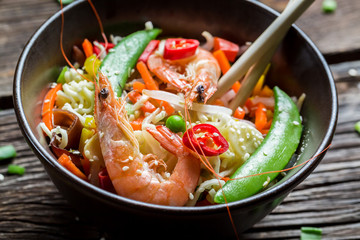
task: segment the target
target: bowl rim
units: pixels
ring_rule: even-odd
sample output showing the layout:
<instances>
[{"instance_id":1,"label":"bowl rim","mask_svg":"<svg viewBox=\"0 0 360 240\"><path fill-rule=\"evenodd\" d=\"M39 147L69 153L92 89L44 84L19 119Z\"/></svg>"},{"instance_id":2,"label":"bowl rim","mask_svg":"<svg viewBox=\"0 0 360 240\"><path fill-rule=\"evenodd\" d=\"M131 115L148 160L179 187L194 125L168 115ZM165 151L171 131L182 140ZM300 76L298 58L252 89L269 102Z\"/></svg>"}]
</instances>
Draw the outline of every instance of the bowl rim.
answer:
<instances>
[{"instance_id":1,"label":"bowl rim","mask_svg":"<svg viewBox=\"0 0 360 240\"><path fill-rule=\"evenodd\" d=\"M19 125L23 135L30 146L37 156L45 161L59 173L68 180L78 185L88 194L98 198L111 204L122 204L122 206L136 207L142 210L148 210L160 212L166 211L170 213L184 214L185 215L197 213L206 214L223 213L227 211L227 207L230 211L233 209L242 209L275 199L291 191L290 186L297 185L318 165L325 153L323 151L331 142L336 127L338 111L338 102L336 89L334 80L328 64L319 50L307 35L299 28L295 24L291 27L304 41L313 52L313 55L317 57L323 68L328 78L331 92L331 102L332 110L328 128L323 140L314 153L315 157L304 165L292 176L284 182L269 189L242 200L237 201L226 204L221 204L206 206L168 206L152 204L134 200L108 192L76 177L66 170L57 162L55 158L48 153L35 136L27 122L22 103L21 88L21 81L25 63L30 50L38 37L52 22L61 17L62 10L59 10L41 25L31 37L23 49L16 67L13 86L13 96L14 108ZM246 0L246 2L250 3L266 11L275 17L280 14L276 11L260 2L256 1ZM86 4L87 0L81 0L71 3L63 8L64 15L73 8L82 4Z\"/></svg>"}]
</instances>

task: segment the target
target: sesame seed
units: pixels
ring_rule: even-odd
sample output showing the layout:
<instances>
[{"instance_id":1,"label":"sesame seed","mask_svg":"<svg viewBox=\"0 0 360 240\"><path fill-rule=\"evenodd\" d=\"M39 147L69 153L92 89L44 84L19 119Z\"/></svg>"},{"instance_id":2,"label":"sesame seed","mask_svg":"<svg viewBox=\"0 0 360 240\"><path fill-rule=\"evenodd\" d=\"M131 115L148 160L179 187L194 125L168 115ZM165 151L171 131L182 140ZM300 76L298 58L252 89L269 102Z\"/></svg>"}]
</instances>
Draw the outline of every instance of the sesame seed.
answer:
<instances>
[{"instance_id":1,"label":"sesame seed","mask_svg":"<svg viewBox=\"0 0 360 240\"><path fill-rule=\"evenodd\" d=\"M3 181L4 179L4 175L0 174L0 181Z\"/></svg>"},{"instance_id":2,"label":"sesame seed","mask_svg":"<svg viewBox=\"0 0 360 240\"><path fill-rule=\"evenodd\" d=\"M244 142L244 138L240 138L239 141L240 142Z\"/></svg>"},{"instance_id":3,"label":"sesame seed","mask_svg":"<svg viewBox=\"0 0 360 240\"><path fill-rule=\"evenodd\" d=\"M218 137L219 135L219 134L215 132L214 134L213 132L213 136Z\"/></svg>"},{"instance_id":4,"label":"sesame seed","mask_svg":"<svg viewBox=\"0 0 360 240\"><path fill-rule=\"evenodd\" d=\"M139 169L137 169L136 172L138 174L142 174L142 171Z\"/></svg>"},{"instance_id":5,"label":"sesame seed","mask_svg":"<svg viewBox=\"0 0 360 240\"><path fill-rule=\"evenodd\" d=\"M250 154L249 153L245 153L244 155L244 159L247 160L250 156Z\"/></svg>"},{"instance_id":6,"label":"sesame seed","mask_svg":"<svg viewBox=\"0 0 360 240\"><path fill-rule=\"evenodd\" d=\"M293 124L297 126L298 124L299 126L299 122L295 121L293 121Z\"/></svg>"},{"instance_id":7,"label":"sesame seed","mask_svg":"<svg viewBox=\"0 0 360 240\"><path fill-rule=\"evenodd\" d=\"M133 157L131 156L129 156L129 160L133 160Z\"/></svg>"},{"instance_id":8,"label":"sesame seed","mask_svg":"<svg viewBox=\"0 0 360 240\"><path fill-rule=\"evenodd\" d=\"M244 145L240 147L244 150L246 150L246 146L245 147Z\"/></svg>"},{"instance_id":9,"label":"sesame seed","mask_svg":"<svg viewBox=\"0 0 360 240\"><path fill-rule=\"evenodd\" d=\"M124 171L130 170L129 169L129 167L127 166L125 166L121 169Z\"/></svg>"},{"instance_id":10,"label":"sesame seed","mask_svg":"<svg viewBox=\"0 0 360 240\"><path fill-rule=\"evenodd\" d=\"M189 199L192 200L194 199L194 195L191 193L189 193Z\"/></svg>"}]
</instances>

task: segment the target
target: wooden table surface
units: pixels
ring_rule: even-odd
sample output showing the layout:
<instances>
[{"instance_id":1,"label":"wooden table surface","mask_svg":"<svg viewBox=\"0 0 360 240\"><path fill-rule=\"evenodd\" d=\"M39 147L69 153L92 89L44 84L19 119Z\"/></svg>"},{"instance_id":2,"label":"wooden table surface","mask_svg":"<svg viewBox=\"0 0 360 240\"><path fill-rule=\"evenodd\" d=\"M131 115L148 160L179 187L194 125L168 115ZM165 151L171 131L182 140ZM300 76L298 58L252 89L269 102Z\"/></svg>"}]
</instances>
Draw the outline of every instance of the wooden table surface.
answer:
<instances>
[{"instance_id":1,"label":"wooden table surface","mask_svg":"<svg viewBox=\"0 0 360 240\"><path fill-rule=\"evenodd\" d=\"M335 79L339 97L339 115L337 129L330 149L316 170L287 197L284 202L269 215L240 236L244 239L299 239L301 226L319 227L323 229L323 239L360 239L360 135L354 131L354 123L360 120L360 92L359 88L360 72L360 0L337 0L338 8L333 14L323 14L321 10L321 0L317 0L296 23L314 41L329 63ZM4 176L4 180L0 181L0 239L106 239L106 234L86 219L79 219L74 210L59 193L48 177L40 162L29 148L22 136L12 108L12 83L17 60L25 44L33 32L50 16L60 8L56 0L0 0L0 110L0 146L13 143L19 155L10 162L26 167L26 173L22 176L7 175L6 171L8 162L0 164L0 173ZM276 9L281 10L286 2L282 0L262 0Z\"/></svg>"}]
</instances>

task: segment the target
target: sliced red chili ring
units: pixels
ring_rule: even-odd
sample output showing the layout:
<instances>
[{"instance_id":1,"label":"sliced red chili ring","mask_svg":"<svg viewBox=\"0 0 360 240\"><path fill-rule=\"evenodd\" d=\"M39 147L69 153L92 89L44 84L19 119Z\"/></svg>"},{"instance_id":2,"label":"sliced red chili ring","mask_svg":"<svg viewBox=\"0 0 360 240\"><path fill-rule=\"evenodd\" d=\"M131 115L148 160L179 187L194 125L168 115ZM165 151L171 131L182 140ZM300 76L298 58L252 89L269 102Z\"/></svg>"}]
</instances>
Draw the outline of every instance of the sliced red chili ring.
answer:
<instances>
[{"instance_id":1,"label":"sliced red chili ring","mask_svg":"<svg viewBox=\"0 0 360 240\"><path fill-rule=\"evenodd\" d=\"M185 132L183 136L183 142L185 146L201 154L205 154L205 156L216 156L221 154L227 151L229 147L227 140L223 137L219 131L215 126L208 124L198 124L193 127Z\"/></svg>"},{"instance_id":2,"label":"sliced red chili ring","mask_svg":"<svg viewBox=\"0 0 360 240\"><path fill-rule=\"evenodd\" d=\"M172 38L171 38L170 38L166 40L165 45L164 54L164 58L170 60L174 60L181 59L193 56L196 52L197 49L199 45L199 41L195 39Z\"/></svg>"}]
</instances>

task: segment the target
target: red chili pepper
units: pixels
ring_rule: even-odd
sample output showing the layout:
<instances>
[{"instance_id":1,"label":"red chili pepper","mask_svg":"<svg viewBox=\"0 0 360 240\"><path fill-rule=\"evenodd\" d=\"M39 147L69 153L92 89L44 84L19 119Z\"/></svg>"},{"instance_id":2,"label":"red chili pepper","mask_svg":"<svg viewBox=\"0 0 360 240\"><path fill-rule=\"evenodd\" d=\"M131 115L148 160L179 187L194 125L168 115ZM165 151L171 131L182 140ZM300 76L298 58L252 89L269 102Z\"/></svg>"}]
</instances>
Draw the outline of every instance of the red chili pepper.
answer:
<instances>
[{"instance_id":1,"label":"red chili pepper","mask_svg":"<svg viewBox=\"0 0 360 240\"><path fill-rule=\"evenodd\" d=\"M170 60L175 60L190 57L194 55L199 45L199 41L194 39L173 38L166 39L164 53L164 58Z\"/></svg>"},{"instance_id":2,"label":"red chili pepper","mask_svg":"<svg viewBox=\"0 0 360 240\"><path fill-rule=\"evenodd\" d=\"M151 40L147 46L144 51L139 58L138 61L143 61L141 62L147 63L147 61L149 57L156 48L158 47L160 40Z\"/></svg>"},{"instance_id":3,"label":"red chili pepper","mask_svg":"<svg viewBox=\"0 0 360 240\"><path fill-rule=\"evenodd\" d=\"M110 192L116 193L115 192L115 190L110 178L106 169L107 168L103 168L98 174L100 188L101 188Z\"/></svg>"},{"instance_id":4,"label":"red chili pepper","mask_svg":"<svg viewBox=\"0 0 360 240\"><path fill-rule=\"evenodd\" d=\"M192 128L187 130L183 136L183 142L185 146L189 148L194 150L200 154L204 153L207 156L216 156L221 154L227 151L229 147L227 140L223 137L219 131L215 126L208 124L198 124Z\"/></svg>"},{"instance_id":5,"label":"red chili pepper","mask_svg":"<svg viewBox=\"0 0 360 240\"><path fill-rule=\"evenodd\" d=\"M230 62L234 62L235 59L239 51L239 46L236 44L227 40L218 37L214 37L214 51L219 50L219 49L223 51Z\"/></svg>"},{"instance_id":6,"label":"red chili pepper","mask_svg":"<svg viewBox=\"0 0 360 240\"><path fill-rule=\"evenodd\" d=\"M93 48L94 53L98 56L100 53L101 51L95 44ZM109 50L109 49L113 48L115 45L112 43L108 43L107 48L106 46L106 51L108 54ZM104 42L100 42L98 43L105 47L105 43Z\"/></svg>"}]
</instances>

